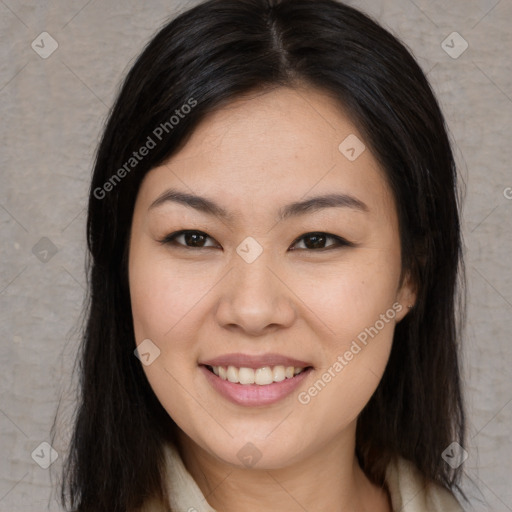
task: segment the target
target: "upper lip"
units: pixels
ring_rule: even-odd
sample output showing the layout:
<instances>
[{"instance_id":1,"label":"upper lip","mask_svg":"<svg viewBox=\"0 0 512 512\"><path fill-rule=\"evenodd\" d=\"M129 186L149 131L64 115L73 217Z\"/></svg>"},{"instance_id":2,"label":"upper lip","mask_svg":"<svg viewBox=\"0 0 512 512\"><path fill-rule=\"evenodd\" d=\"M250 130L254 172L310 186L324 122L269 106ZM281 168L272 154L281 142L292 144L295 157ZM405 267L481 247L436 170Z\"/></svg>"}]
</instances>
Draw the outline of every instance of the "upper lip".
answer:
<instances>
[{"instance_id":1,"label":"upper lip","mask_svg":"<svg viewBox=\"0 0 512 512\"><path fill-rule=\"evenodd\" d=\"M305 368L312 365L306 362L290 357L274 353L270 353L258 355L251 355L239 353L232 353L218 356L217 357L200 362L201 365L216 366L224 366L222 367L232 366L240 368L243 367L255 369L261 368L267 366L277 366L281 365L286 367L291 366L298 368Z\"/></svg>"}]
</instances>

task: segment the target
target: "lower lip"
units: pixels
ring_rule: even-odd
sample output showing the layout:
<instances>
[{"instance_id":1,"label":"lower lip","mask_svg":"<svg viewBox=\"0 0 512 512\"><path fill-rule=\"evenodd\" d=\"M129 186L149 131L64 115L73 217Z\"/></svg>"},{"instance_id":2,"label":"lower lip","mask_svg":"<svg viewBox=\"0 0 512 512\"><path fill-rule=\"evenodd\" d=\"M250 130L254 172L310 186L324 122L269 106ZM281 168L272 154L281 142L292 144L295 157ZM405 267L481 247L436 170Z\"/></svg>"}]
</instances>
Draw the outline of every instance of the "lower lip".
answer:
<instances>
[{"instance_id":1,"label":"lower lip","mask_svg":"<svg viewBox=\"0 0 512 512\"><path fill-rule=\"evenodd\" d=\"M212 387L223 396L232 402L238 405L251 406L261 406L273 404L283 399L292 393L304 380L309 374L312 369L310 368L291 378L287 378L280 382L276 382L266 385L249 384L245 385L230 382L222 379L206 368L206 366L200 365L201 370Z\"/></svg>"}]
</instances>

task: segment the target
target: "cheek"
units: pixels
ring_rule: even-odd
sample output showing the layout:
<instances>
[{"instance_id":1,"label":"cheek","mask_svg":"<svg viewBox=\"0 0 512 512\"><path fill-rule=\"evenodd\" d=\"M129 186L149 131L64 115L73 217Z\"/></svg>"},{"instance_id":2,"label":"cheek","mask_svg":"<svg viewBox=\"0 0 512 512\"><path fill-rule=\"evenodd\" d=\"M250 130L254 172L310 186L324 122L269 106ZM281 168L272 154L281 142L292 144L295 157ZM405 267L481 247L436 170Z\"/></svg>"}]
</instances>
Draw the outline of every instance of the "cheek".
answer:
<instances>
[{"instance_id":1,"label":"cheek","mask_svg":"<svg viewBox=\"0 0 512 512\"><path fill-rule=\"evenodd\" d=\"M323 293L314 294L310 296L311 309L315 311L324 324L329 326L329 330L325 332L323 347L326 356L324 363L327 367L333 364L340 355L355 372L362 365L378 374L383 369L388 358L393 336L397 313L403 308L395 302L394 289L391 284L384 281L358 279L358 275L352 274L351 276L339 281L335 284L331 283L323 289Z\"/></svg>"},{"instance_id":2,"label":"cheek","mask_svg":"<svg viewBox=\"0 0 512 512\"><path fill-rule=\"evenodd\" d=\"M194 344L194 319L200 310L200 300L207 291L207 282L199 276L169 263L169 259L150 248L134 245L130 253L129 276L131 302L136 344L140 344L144 340L149 339L157 346L158 356L148 365L142 366L151 388L164 408L179 426L193 432L194 426L188 419L194 418L197 413L194 409L197 405L187 390L191 387L190 376L196 370L197 348Z\"/></svg>"},{"instance_id":3,"label":"cheek","mask_svg":"<svg viewBox=\"0 0 512 512\"><path fill-rule=\"evenodd\" d=\"M163 256L158 251L135 246L130 256L130 270L129 274L130 292L136 338L137 342L146 337L153 337L166 344L172 339L174 344L182 337L175 335L183 330L184 320L187 316L193 315L194 310L211 286L201 271L194 271L193 266L183 267L170 262L170 258Z\"/></svg>"},{"instance_id":4,"label":"cheek","mask_svg":"<svg viewBox=\"0 0 512 512\"><path fill-rule=\"evenodd\" d=\"M383 374L390 354L397 315L404 308L395 301L400 271L399 253L389 251L371 251L359 254L335 273L320 275L316 273L316 287L311 286L312 281L306 278L304 289L309 288L307 305L318 317L317 323L322 332L322 349L324 354L322 367L317 369L316 379L298 399L308 409L313 417L329 423L333 429L356 418L375 390Z\"/></svg>"},{"instance_id":5,"label":"cheek","mask_svg":"<svg viewBox=\"0 0 512 512\"><path fill-rule=\"evenodd\" d=\"M300 272L301 278L295 280L294 287L299 297L303 297L306 305L324 326L323 331L333 348L342 349L344 344L356 337L367 328L373 326L389 310L388 319L395 320L396 312L392 307L396 300L400 268L399 254L391 250L386 251L366 249L354 252L342 264L323 270L317 266L308 272L307 266ZM379 321L379 330L385 330Z\"/></svg>"}]
</instances>

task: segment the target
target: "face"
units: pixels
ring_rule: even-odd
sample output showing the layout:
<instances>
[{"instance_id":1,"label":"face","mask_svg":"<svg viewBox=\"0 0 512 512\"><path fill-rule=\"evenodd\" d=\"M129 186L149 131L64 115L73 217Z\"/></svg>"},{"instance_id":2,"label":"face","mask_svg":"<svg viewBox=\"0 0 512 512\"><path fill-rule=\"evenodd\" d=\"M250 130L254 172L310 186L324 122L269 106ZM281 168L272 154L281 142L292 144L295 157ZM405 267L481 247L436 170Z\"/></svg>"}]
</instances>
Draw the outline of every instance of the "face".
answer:
<instances>
[{"instance_id":1,"label":"face","mask_svg":"<svg viewBox=\"0 0 512 512\"><path fill-rule=\"evenodd\" d=\"M160 402L187 437L203 450L229 464L241 466L245 454L260 457L259 468L282 468L336 441L355 425L355 421L379 383L389 356L395 324L402 319L415 296L407 281L400 288L401 256L396 207L383 172L354 125L333 100L318 90L281 88L240 99L205 119L184 147L165 164L148 172L138 192L131 230L129 258L129 279L136 344L144 343L144 371ZM203 198L185 201L181 193Z\"/></svg>"}]
</instances>

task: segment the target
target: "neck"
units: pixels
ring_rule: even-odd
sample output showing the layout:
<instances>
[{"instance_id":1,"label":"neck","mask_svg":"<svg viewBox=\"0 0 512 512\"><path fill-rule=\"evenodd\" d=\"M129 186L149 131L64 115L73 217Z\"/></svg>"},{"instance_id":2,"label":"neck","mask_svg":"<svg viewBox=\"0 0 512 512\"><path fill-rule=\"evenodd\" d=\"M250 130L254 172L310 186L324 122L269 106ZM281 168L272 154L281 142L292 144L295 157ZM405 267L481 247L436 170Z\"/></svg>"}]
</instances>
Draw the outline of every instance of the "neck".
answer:
<instances>
[{"instance_id":1,"label":"neck","mask_svg":"<svg viewBox=\"0 0 512 512\"><path fill-rule=\"evenodd\" d=\"M326 510L344 512L391 512L390 500L387 491L371 483L359 466L355 453L355 422L350 429L331 442L316 450L314 454L305 455L301 460L293 465L274 469L239 468L221 461L203 449L182 432L178 433L178 448L187 469L194 479L211 506L219 512L259 512L263 510L285 510L291 512L322 512Z\"/></svg>"}]
</instances>

